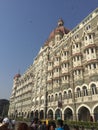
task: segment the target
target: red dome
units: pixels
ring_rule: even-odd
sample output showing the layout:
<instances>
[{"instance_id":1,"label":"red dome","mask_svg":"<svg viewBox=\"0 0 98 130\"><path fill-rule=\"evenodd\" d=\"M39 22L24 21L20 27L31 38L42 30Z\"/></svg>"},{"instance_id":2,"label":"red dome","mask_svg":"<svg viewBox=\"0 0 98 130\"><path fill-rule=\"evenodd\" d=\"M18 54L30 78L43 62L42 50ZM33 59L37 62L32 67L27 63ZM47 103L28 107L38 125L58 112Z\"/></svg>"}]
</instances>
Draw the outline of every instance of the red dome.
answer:
<instances>
[{"instance_id":1,"label":"red dome","mask_svg":"<svg viewBox=\"0 0 98 130\"><path fill-rule=\"evenodd\" d=\"M57 33L60 33L62 35L69 33L69 30L64 27L65 26L62 26L58 27L51 32L48 39L50 40L50 39L54 38Z\"/></svg>"},{"instance_id":2,"label":"red dome","mask_svg":"<svg viewBox=\"0 0 98 130\"><path fill-rule=\"evenodd\" d=\"M62 35L69 33L69 29L68 29L64 27L64 23L62 19L59 19L58 21L58 25L50 34L48 40L49 40L55 37L56 34L60 33Z\"/></svg>"},{"instance_id":3,"label":"red dome","mask_svg":"<svg viewBox=\"0 0 98 130\"><path fill-rule=\"evenodd\" d=\"M22 75L19 74L17 74L13 77L15 78L13 79L18 78Z\"/></svg>"}]
</instances>

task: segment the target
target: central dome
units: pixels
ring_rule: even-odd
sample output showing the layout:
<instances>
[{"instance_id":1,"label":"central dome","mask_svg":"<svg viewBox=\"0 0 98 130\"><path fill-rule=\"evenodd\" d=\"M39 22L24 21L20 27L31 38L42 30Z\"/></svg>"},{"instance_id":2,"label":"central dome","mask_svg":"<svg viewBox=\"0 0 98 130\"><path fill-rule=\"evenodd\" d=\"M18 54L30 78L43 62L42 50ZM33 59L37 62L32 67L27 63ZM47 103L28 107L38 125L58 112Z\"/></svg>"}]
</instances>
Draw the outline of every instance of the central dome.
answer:
<instances>
[{"instance_id":1,"label":"central dome","mask_svg":"<svg viewBox=\"0 0 98 130\"><path fill-rule=\"evenodd\" d=\"M55 37L56 34L62 34L60 35L68 34L69 33L69 29L65 28L64 25L64 21L61 19L58 20L58 25L50 34L48 40L50 40Z\"/></svg>"}]
</instances>

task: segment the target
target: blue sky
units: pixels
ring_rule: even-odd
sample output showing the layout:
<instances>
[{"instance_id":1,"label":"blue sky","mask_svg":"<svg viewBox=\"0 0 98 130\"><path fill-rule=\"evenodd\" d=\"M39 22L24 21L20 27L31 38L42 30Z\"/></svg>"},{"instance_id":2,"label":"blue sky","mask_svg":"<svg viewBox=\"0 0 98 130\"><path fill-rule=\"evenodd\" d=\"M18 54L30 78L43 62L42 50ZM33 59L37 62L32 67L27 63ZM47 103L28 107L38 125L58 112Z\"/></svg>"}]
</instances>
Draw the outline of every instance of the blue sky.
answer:
<instances>
[{"instance_id":1,"label":"blue sky","mask_svg":"<svg viewBox=\"0 0 98 130\"><path fill-rule=\"evenodd\" d=\"M4 98L7 99L10 97L13 84L13 78L19 71L22 75L26 70L33 62L34 57L36 56L41 46L44 44L48 37L51 31L57 26L57 22L59 18L63 19L65 23L65 27L71 29L75 27L78 24L90 13L98 7L98 0L0 0L0 99Z\"/></svg>"}]
</instances>

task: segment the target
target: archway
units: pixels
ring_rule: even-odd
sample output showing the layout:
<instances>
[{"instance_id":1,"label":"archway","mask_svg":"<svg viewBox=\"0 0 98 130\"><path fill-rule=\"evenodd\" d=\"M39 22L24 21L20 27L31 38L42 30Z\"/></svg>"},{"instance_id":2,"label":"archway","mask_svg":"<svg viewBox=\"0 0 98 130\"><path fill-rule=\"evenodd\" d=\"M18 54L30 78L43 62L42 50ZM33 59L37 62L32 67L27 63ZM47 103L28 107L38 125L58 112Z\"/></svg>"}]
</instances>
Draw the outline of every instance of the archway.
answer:
<instances>
[{"instance_id":1,"label":"archway","mask_svg":"<svg viewBox=\"0 0 98 130\"><path fill-rule=\"evenodd\" d=\"M55 119L61 118L62 120L62 111L59 109L58 108L55 112Z\"/></svg>"},{"instance_id":2,"label":"archway","mask_svg":"<svg viewBox=\"0 0 98 130\"><path fill-rule=\"evenodd\" d=\"M97 123L98 120L98 105L94 110L94 118Z\"/></svg>"},{"instance_id":3,"label":"archway","mask_svg":"<svg viewBox=\"0 0 98 130\"><path fill-rule=\"evenodd\" d=\"M24 113L23 111L21 114L23 119Z\"/></svg>"},{"instance_id":4,"label":"archway","mask_svg":"<svg viewBox=\"0 0 98 130\"><path fill-rule=\"evenodd\" d=\"M64 120L72 120L73 116L72 111L70 108L67 108L64 112Z\"/></svg>"},{"instance_id":5,"label":"archway","mask_svg":"<svg viewBox=\"0 0 98 130\"><path fill-rule=\"evenodd\" d=\"M31 111L31 116L29 117L33 118L34 117L34 113L35 112Z\"/></svg>"},{"instance_id":6,"label":"archway","mask_svg":"<svg viewBox=\"0 0 98 130\"><path fill-rule=\"evenodd\" d=\"M27 112L27 118L31 117L30 116L30 112Z\"/></svg>"},{"instance_id":7,"label":"archway","mask_svg":"<svg viewBox=\"0 0 98 130\"><path fill-rule=\"evenodd\" d=\"M18 114L19 118L21 116L21 112L19 112Z\"/></svg>"},{"instance_id":8,"label":"archway","mask_svg":"<svg viewBox=\"0 0 98 130\"><path fill-rule=\"evenodd\" d=\"M83 106L83 107L80 108L78 114L78 120L81 121L89 121L90 119L90 113L88 109L89 108L87 108Z\"/></svg>"},{"instance_id":9,"label":"archway","mask_svg":"<svg viewBox=\"0 0 98 130\"><path fill-rule=\"evenodd\" d=\"M43 119L44 117L44 111L42 109L40 112L40 119Z\"/></svg>"},{"instance_id":10,"label":"archway","mask_svg":"<svg viewBox=\"0 0 98 130\"><path fill-rule=\"evenodd\" d=\"M53 111L50 109L48 112L48 117L49 119L53 119Z\"/></svg>"},{"instance_id":11,"label":"archway","mask_svg":"<svg viewBox=\"0 0 98 130\"><path fill-rule=\"evenodd\" d=\"M35 113L35 117L38 118L38 110L36 110Z\"/></svg>"}]
</instances>

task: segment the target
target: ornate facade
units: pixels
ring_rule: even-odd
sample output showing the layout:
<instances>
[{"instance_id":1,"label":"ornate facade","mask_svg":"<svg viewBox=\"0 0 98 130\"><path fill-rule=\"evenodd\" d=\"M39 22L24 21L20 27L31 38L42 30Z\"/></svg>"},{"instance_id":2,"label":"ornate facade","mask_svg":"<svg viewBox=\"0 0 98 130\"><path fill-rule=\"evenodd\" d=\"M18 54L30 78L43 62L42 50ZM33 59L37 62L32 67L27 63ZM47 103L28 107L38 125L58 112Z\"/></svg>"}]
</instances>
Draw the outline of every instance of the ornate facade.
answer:
<instances>
[{"instance_id":1,"label":"ornate facade","mask_svg":"<svg viewBox=\"0 0 98 130\"><path fill-rule=\"evenodd\" d=\"M31 117L36 116L42 119L45 118L51 118L55 119L59 117L65 120L88 120L92 117L96 122L98 119L98 7L90 14L79 24L75 28L70 31L64 27L64 23L62 19L59 19L57 27L52 31L47 40L41 48L33 63L26 71L23 75L18 74L14 78L12 93L10 99L9 116L16 116Z\"/></svg>"}]
</instances>

